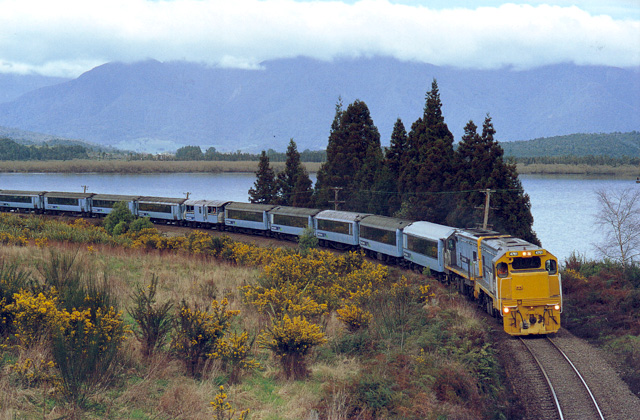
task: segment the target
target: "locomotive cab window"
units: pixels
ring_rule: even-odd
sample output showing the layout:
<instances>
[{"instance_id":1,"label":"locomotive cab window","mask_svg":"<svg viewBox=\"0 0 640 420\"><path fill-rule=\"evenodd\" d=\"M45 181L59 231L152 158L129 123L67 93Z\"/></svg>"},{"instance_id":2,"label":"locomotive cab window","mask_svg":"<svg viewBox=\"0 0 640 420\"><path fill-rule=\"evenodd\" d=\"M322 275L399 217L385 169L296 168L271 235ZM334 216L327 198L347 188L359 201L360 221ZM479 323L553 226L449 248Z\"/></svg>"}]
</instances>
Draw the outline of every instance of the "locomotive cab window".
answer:
<instances>
[{"instance_id":1,"label":"locomotive cab window","mask_svg":"<svg viewBox=\"0 0 640 420\"><path fill-rule=\"evenodd\" d=\"M527 258L517 257L513 259L512 268L515 270L538 269L541 265L540 257L531 257Z\"/></svg>"},{"instance_id":2,"label":"locomotive cab window","mask_svg":"<svg viewBox=\"0 0 640 420\"><path fill-rule=\"evenodd\" d=\"M500 263L498 263L496 268L498 277L506 277L508 274L508 266L506 263L502 262Z\"/></svg>"},{"instance_id":3,"label":"locomotive cab window","mask_svg":"<svg viewBox=\"0 0 640 420\"><path fill-rule=\"evenodd\" d=\"M193 213L194 211L194 206L192 205L187 205L186 208L186 212L189 213Z\"/></svg>"},{"instance_id":4,"label":"locomotive cab window","mask_svg":"<svg viewBox=\"0 0 640 420\"><path fill-rule=\"evenodd\" d=\"M557 272L557 262L554 260L550 259L545 262L545 267L546 271L550 274L556 274Z\"/></svg>"}]
</instances>

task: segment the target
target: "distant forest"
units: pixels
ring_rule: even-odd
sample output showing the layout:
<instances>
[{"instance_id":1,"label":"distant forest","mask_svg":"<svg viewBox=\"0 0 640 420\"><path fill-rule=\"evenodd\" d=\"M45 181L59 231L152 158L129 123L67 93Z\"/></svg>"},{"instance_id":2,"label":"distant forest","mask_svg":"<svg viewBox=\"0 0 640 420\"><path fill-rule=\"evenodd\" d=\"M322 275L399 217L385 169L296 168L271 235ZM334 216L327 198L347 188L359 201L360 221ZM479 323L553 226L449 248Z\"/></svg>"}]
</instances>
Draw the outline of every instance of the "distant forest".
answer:
<instances>
[{"instance_id":1,"label":"distant forest","mask_svg":"<svg viewBox=\"0 0 640 420\"><path fill-rule=\"evenodd\" d=\"M504 142L500 143L505 153L505 157L513 158L517 163L548 163L601 165L640 164L640 131L622 133L573 134L569 135L535 139L526 141Z\"/></svg>"},{"instance_id":2,"label":"distant forest","mask_svg":"<svg viewBox=\"0 0 640 420\"><path fill-rule=\"evenodd\" d=\"M88 149L79 145L49 145L45 144L41 146L32 145L28 146L19 144L10 139L4 138L0 138L0 160L14 161L17 160L60 160L83 159L89 159Z\"/></svg>"}]
</instances>

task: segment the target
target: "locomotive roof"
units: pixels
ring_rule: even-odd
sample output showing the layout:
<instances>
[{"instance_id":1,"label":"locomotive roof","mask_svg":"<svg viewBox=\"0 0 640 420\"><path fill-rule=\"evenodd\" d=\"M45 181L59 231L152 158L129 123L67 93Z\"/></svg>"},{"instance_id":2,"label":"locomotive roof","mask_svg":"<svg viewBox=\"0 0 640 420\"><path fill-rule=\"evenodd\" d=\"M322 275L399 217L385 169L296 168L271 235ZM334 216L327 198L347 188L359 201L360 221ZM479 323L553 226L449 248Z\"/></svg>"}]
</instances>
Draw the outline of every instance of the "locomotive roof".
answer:
<instances>
[{"instance_id":1,"label":"locomotive roof","mask_svg":"<svg viewBox=\"0 0 640 420\"><path fill-rule=\"evenodd\" d=\"M263 204L258 204L239 202L231 202L225 207L228 209L242 210L255 211L268 211L276 207L275 205Z\"/></svg>"},{"instance_id":2,"label":"locomotive roof","mask_svg":"<svg viewBox=\"0 0 640 420\"><path fill-rule=\"evenodd\" d=\"M119 201L132 201L137 200L140 196L124 195L102 194L96 194L91 198L98 200Z\"/></svg>"},{"instance_id":3,"label":"locomotive roof","mask_svg":"<svg viewBox=\"0 0 640 420\"><path fill-rule=\"evenodd\" d=\"M138 199L139 202L156 203L161 203L180 204L184 203L186 200L186 198L176 198L164 197L144 196L140 196Z\"/></svg>"},{"instance_id":4,"label":"locomotive roof","mask_svg":"<svg viewBox=\"0 0 640 420\"><path fill-rule=\"evenodd\" d=\"M367 213L359 213L343 211L329 210L323 210L316 215L316 218L322 219L342 221L359 221L366 216L371 215Z\"/></svg>"},{"instance_id":5,"label":"locomotive roof","mask_svg":"<svg viewBox=\"0 0 640 420\"><path fill-rule=\"evenodd\" d=\"M319 209L303 208L287 206L278 206L269 211L273 214L279 214L293 216L314 216L322 210Z\"/></svg>"},{"instance_id":6,"label":"locomotive roof","mask_svg":"<svg viewBox=\"0 0 640 420\"><path fill-rule=\"evenodd\" d=\"M91 197L95 195L95 193L85 193L63 192L45 192L44 196L48 197L57 198L87 198Z\"/></svg>"},{"instance_id":7,"label":"locomotive roof","mask_svg":"<svg viewBox=\"0 0 640 420\"><path fill-rule=\"evenodd\" d=\"M196 205L221 207L230 202L231 201L225 200L195 200L189 199L191 200L187 200L183 203L186 205L190 205L194 206Z\"/></svg>"},{"instance_id":8,"label":"locomotive roof","mask_svg":"<svg viewBox=\"0 0 640 420\"><path fill-rule=\"evenodd\" d=\"M413 236L426 238L435 240L446 239L456 231L456 228L424 221L416 221L405 227L403 231L405 234L409 234Z\"/></svg>"},{"instance_id":9,"label":"locomotive roof","mask_svg":"<svg viewBox=\"0 0 640 420\"><path fill-rule=\"evenodd\" d=\"M45 191L32 191L12 190L0 190L0 195L4 195L31 196L41 195L45 193Z\"/></svg>"},{"instance_id":10,"label":"locomotive roof","mask_svg":"<svg viewBox=\"0 0 640 420\"><path fill-rule=\"evenodd\" d=\"M360 222L360 226L366 226L379 228L387 230L392 230L403 229L412 223L412 221L396 218L384 216L374 215L370 215L364 217Z\"/></svg>"},{"instance_id":11,"label":"locomotive roof","mask_svg":"<svg viewBox=\"0 0 640 420\"><path fill-rule=\"evenodd\" d=\"M514 237L506 237L500 238L490 239L483 241L488 245L497 250L501 248L506 250L511 249L519 248L520 249L540 249L539 246L528 242L522 239Z\"/></svg>"}]
</instances>

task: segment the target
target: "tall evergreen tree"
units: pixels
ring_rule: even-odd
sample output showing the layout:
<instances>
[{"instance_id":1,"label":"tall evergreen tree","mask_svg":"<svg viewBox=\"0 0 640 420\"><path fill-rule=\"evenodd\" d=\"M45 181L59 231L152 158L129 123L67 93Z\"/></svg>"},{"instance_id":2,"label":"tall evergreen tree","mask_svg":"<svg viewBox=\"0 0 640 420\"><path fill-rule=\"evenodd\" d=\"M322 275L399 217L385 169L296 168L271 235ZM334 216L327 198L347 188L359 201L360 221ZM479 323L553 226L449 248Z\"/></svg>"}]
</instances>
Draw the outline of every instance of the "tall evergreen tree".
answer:
<instances>
[{"instance_id":1,"label":"tall evergreen tree","mask_svg":"<svg viewBox=\"0 0 640 420\"><path fill-rule=\"evenodd\" d=\"M379 132L373 123L367 104L357 99L342 112L341 103L336 107L336 114L333 121L327 149L327 159L318 172L316 185L317 205L321 207L329 207L329 202L333 195L331 189L335 187L342 188L339 199L346 201L342 209L363 211L371 197L371 192L375 179L375 175L382 162L382 155Z\"/></svg>"},{"instance_id":2,"label":"tall evergreen tree","mask_svg":"<svg viewBox=\"0 0 640 420\"><path fill-rule=\"evenodd\" d=\"M264 204L276 203L278 195L278 187L273 169L270 168L269 163L269 159L265 151L263 150L260 157L258 168L256 172L256 180L254 183L254 188L250 188L248 192L250 202Z\"/></svg>"},{"instance_id":3,"label":"tall evergreen tree","mask_svg":"<svg viewBox=\"0 0 640 420\"><path fill-rule=\"evenodd\" d=\"M301 162L300 153L298 152L296 143L291 138L286 154L285 169L277 175L277 179L279 190L279 204L286 205L292 205L300 207L308 207L311 203L313 191L311 187L312 183L306 171Z\"/></svg>"},{"instance_id":4,"label":"tall evergreen tree","mask_svg":"<svg viewBox=\"0 0 640 420\"><path fill-rule=\"evenodd\" d=\"M484 205L485 195L481 192L487 189L496 190L491 195L491 209L489 221L493 229L519 237L539 245L539 241L532 229L533 221L529 197L524 191L519 180L515 164L510 164L504 161L502 148L494 138L496 131L488 113L483 124L482 136L477 134L477 126L470 120L465 127L465 133L456 151L460 165L458 180L459 188L462 192L459 196L458 205L455 212L450 215L448 222L458 227L473 227L481 222L481 212L476 209Z\"/></svg>"},{"instance_id":5,"label":"tall evergreen tree","mask_svg":"<svg viewBox=\"0 0 640 420\"><path fill-rule=\"evenodd\" d=\"M408 144L407 133L402 121L399 117L394 125L390 141L390 147L387 149L384 160L384 168L379 174L375 190L388 192L387 198L377 205L385 207L383 212L378 214L392 215L399 210L402 202L399 192L401 188L399 181L400 176L408 158Z\"/></svg>"},{"instance_id":6,"label":"tall evergreen tree","mask_svg":"<svg viewBox=\"0 0 640 420\"><path fill-rule=\"evenodd\" d=\"M445 223L446 217L452 210L454 201L442 193L457 189L456 184L455 172L457 168L453 146L453 136L449 130L442 113L442 106L437 81L433 79L431 90L427 94L423 117L415 121L408 136L407 159L399 177L400 189L403 195L403 208L400 215L411 219L431 221L437 223Z\"/></svg>"}]
</instances>

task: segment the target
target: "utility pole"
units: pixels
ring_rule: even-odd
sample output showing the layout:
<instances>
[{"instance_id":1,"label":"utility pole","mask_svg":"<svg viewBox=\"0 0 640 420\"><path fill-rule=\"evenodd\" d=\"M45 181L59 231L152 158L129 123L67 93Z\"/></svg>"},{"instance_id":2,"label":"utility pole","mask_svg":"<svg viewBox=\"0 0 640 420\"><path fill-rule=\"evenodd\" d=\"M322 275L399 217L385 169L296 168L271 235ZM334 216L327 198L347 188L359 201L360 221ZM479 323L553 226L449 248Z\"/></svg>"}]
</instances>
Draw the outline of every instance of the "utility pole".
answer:
<instances>
[{"instance_id":1,"label":"utility pole","mask_svg":"<svg viewBox=\"0 0 640 420\"><path fill-rule=\"evenodd\" d=\"M83 193L86 193L88 188L88 187L89 186L85 185L80 186L83 188Z\"/></svg>"},{"instance_id":2,"label":"utility pole","mask_svg":"<svg viewBox=\"0 0 640 420\"><path fill-rule=\"evenodd\" d=\"M189 198L190 192L184 192L186 193L182 193L186 195L186 199L188 200Z\"/></svg>"},{"instance_id":3,"label":"utility pole","mask_svg":"<svg viewBox=\"0 0 640 420\"><path fill-rule=\"evenodd\" d=\"M496 190L487 189L483 191L481 191L485 193L484 217L483 222L482 229L487 229L488 224L488 220L490 205L490 196L492 192L496 192Z\"/></svg>"},{"instance_id":4,"label":"utility pole","mask_svg":"<svg viewBox=\"0 0 640 420\"><path fill-rule=\"evenodd\" d=\"M330 189L334 191L334 199L333 201L329 201L330 203L334 203L334 210L338 211L338 204L343 203L345 203L345 201L339 201L338 199L338 195L339 191L343 189L342 187L331 187Z\"/></svg>"}]
</instances>

